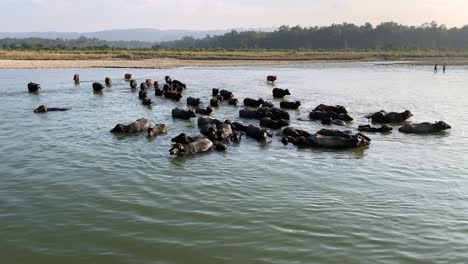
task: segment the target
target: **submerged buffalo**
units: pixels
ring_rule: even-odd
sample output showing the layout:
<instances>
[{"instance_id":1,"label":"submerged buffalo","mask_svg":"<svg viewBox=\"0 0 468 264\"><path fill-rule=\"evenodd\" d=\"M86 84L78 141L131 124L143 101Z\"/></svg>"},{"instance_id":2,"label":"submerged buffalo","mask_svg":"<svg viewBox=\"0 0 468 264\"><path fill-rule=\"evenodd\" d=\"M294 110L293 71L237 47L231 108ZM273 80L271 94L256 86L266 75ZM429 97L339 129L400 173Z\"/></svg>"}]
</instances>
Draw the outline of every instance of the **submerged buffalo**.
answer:
<instances>
[{"instance_id":1,"label":"submerged buffalo","mask_svg":"<svg viewBox=\"0 0 468 264\"><path fill-rule=\"evenodd\" d=\"M212 149L213 145L212 141L206 138L200 138L193 142L186 144L177 143L173 145L173 146L169 151L171 155L183 156L184 155L192 155L198 153L206 152Z\"/></svg>"},{"instance_id":2,"label":"submerged buffalo","mask_svg":"<svg viewBox=\"0 0 468 264\"><path fill-rule=\"evenodd\" d=\"M29 93L38 93L40 89L41 89L40 84L35 83L31 82L29 83L28 84L28 89Z\"/></svg>"},{"instance_id":3,"label":"submerged buffalo","mask_svg":"<svg viewBox=\"0 0 468 264\"><path fill-rule=\"evenodd\" d=\"M388 113L383 110L381 110L381 111L367 115L366 118L370 119L372 122L377 123L385 124L392 123L400 123L405 121L414 115L408 110L406 110L400 113L394 112L390 112Z\"/></svg>"},{"instance_id":4,"label":"submerged buffalo","mask_svg":"<svg viewBox=\"0 0 468 264\"><path fill-rule=\"evenodd\" d=\"M334 112L338 114L347 114L348 112L344 106L339 105L333 106L323 104L319 104L314 110L315 111Z\"/></svg>"},{"instance_id":5,"label":"submerged buffalo","mask_svg":"<svg viewBox=\"0 0 468 264\"><path fill-rule=\"evenodd\" d=\"M286 96L287 95L291 95L289 90L288 89L274 88L273 91L273 97L278 98L282 98Z\"/></svg>"},{"instance_id":6,"label":"submerged buffalo","mask_svg":"<svg viewBox=\"0 0 468 264\"><path fill-rule=\"evenodd\" d=\"M300 101L290 102L286 101L282 101L281 103L280 101L280 108L286 109L290 109L295 110L299 108L301 104L301 102Z\"/></svg>"},{"instance_id":7,"label":"submerged buffalo","mask_svg":"<svg viewBox=\"0 0 468 264\"><path fill-rule=\"evenodd\" d=\"M210 106L206 107L206 109L199 109L201 108L195 109L195 113L197 114L206 115L210 115L213 111L213 109Z\"/></svg>"},{"instance_id":8,"label":"submerged buffalo","mask_svg":"<svg viewBox=\"0 0 468 264\"><path fill-rule=\"evenodd\" d=\"M265 141L272 137L272 136L268 131L268 130L252 125L248 125L245 129L246 136L257 140L260 141Z\"/></svg>"},{"instance_id":9,"label":"submerged buffalo","mask_svg":"<svg viewBox=\"0 0 468 264\"><path fill-rule=\"evenodd\" d=\"M312 147L320 147L337 149L354 148L361 147L369 145L371 140L366 136L360 133L354 135L350 133L337 130L322 129L315 134L307 138L308 144Z\"/></svg>"},{"instance_id":10,"label":"submerged buffalo","mask_svg":"<svg viewBox=\"0 0 468 264\"><path fill-rule=\"evenodd\" d=\"M137 81L133 79L131 80L130 81L130 85L131 89L136 89L138 85Z\"/></svg>"},{"instance_id":11,"label":"submerged buffalo","mask_svg":"<svg viewBox=\"0 0 468 264\"><path fill-rule=\"evenodd\" d=\"M127 81L130 81L132 78L132 74L127 73L124 75L124 79Z\"/></svg>"},{"instance_id":12,"label":"submerged buffalo","mask_svg":"<svg viewBox=\"0 0 468 264\"><path fill-rule=\"evenodd\" d=\"M102 84L98 82L94 82L92 85L93 91L96 92L100 92L104 89L104 85L102 85Z\"/></svg>"},{"instance_id":13,"label":"submerged buffalo","mask_svg":"<svg viewBox=\"0 0 468 264\"><path fill-rule=\"evenodd\" d=\"M147 136L150 137L154 137L160 134L164 134L168 132L168 129L166 125L164 124L157 124L153 127L149 127L147 130Z\"/></svg>"},{"instance_id":14,"label":"submerged buffalo","mask_svg":"<svg viewBox=\"0 0 468 264\"><path fill-rule=\"evenodd\" d=\"M154 104L154 101L151 99L146 97L142 99L142 104L146 106L150 106Z\"/></svg>"},{"instance_id":15,"label":"submerged buffalo","mask_svg":"<svg viewBox=\"0 0 468 264\"><path fill-rule=\"evenodd\" d=\"M239 101L237 98L232 97L228 99L228 104L231 105L237 105Z\"/></svg>"},{"instance_id":16,"label":"submerged buffalo","mask_svg":"<svg viewBox=\"0 0 468 264\"><path fill-rule=\"evenodd\" d=\"M381 127L373 127L369 125L359 125L358 127L358 131L367 132L378 132L382 133L389 132L393 130L393 128L386 125L382 125Z\"/></svg>"},{"instance_id":17,"label":"submerged buffalo","mask_svg":"<svg viewBox=\"0 0 468 264\"><path fill-rule=\"evenodd\" d=\"M67 111L70 109L68 108L50 108L44 105L42 105L40 106L34 110L34 113L44 113L54 111Z\"/></svg>"},{"instance_id":18,"label":"submerged buffalo","mask_svg":"<svg viewBox=\"0 0 468 264\"><path fill-rule=\"evenodd\" d=\"M347 114L346 113L338 114L336 112L330 111L321 111L313 110L313 111L309 113L309 118L313 120L323 120L328 119L335 120L335 119L344 121L348 122L349 121L353 121L353 118Z\"/></svg>"},{"instance_id":19,"label":"submerged buffalo","mask_svg":"<svg viewBox=\"0 0 468 264\"><path fill-rule=\"evenodd\" d=\"M171 139L171 142L183 144L188 144L193 142L201 138L203 138L203 136L195 136L193 137L189 136L185 133L180 133L179 135Z\"/></svg>"},{"instance_id":20,"label":"submerged buffalo","mask_svg":"<svg viewBox=\"0 0 468 264\"><path fill-rule=\"evenodd\" d=\"M201 102L200 98L188 97L187 100L187 105L192 106L198 107L201 103Z\"/></svg>"},{"instance_id":21,"label":"submerged buffalo","mask_svg":"<svg viewBox=\"0 0 468 264\"><path fill-rule=\"evenodd\" d=\"M272 83L273 83L277 80L277 76L269 75L267 77L267 82Z\"/></svg>"},{"instance_id":22,"label":"submerged buffalo","mask_svg":"<svg viewBox=\"0 0 468 264\"><path fill-rule=\"evenodd\" d=\"M286 126L289 126L289 121L283 119L275 120L270 119L272 118L267 117L260 119L260 126L265 127L272 129L279 129Z\"/></svg>"},{"instance_id":23,"label":"submerged buffalo","mask_svg":"<svg viewBox=\"0 0 468 264\"><path fill-rule=\"evenodd\" d=\"M251 107L258 107L265 101L261 98L256 100L251 98L245 98L243 102L244 106Z\"/></svg>"},{"instance_id":24,"label":"submerged buffalo","mask_svg":"<svg viewBox=\"0 0 468 264\"><path fill-rule=\"evenodd\" d=\"M106 87L107 86L112 86L112 79L110 77L106 77L105 80Z\"/></svg>"},{"instance_id":25,"label":"submerged buffalo","mask_svg":"<svg viewBox=\"0 0 468 264\"><path fill-rule=\"evenodd\" d=\"M190 109L191 110L185 110L177 108L174 108L171 113L173 118L183 119L187 120L191 118L196 117L195 113L194 111Z\"/></svg>"},{"instance_id":26,"label":"submerged buffalo","mask_svg":"<svg viewBox=\"0 0 468 264\"><path fill-rule=\"evenodd\" d=\"M141 118L132 123L128 125L118 124L109 132L114 133L133 133L137 132L146 131L150 127L150 123L148 119Z\"/></svg>"},{"instance_id":27,"label":"submerged buffalo","mask_svg":"<svg viewBox=\"0 0 468 264\"><path fill-rule=\"evenodd\" d=\"M442 121L440 121L433 123L428 122L418 123L420 124L405 125L399 128L399 131L403 133L413 134L425 134L434 133L442 131L449 129L451 129L451 126L446 123Z\"/></svg>"},{"instance_id":28,"label":"submerged buffalo","mask_svg":"<svg viewBox=\"0 0 468 264\"><path fill-rule=\"evenodd\" d=\"M153 83L152 79L146 79L145 83L147 86L149 88L153 87Z\"/></svg>"}]
</instances>

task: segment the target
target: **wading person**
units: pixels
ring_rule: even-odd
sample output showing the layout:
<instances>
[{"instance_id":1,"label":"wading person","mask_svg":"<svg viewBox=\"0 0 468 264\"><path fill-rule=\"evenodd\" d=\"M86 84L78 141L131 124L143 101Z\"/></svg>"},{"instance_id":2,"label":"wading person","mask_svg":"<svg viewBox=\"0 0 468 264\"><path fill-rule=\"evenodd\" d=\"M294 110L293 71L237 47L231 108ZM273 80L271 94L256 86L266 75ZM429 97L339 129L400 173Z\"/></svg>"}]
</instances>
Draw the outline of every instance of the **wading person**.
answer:
<instances>
[{"instance_id":1,"label":"wading person","mask_svg":"<svg viewBox=\"0 0 468 264\"><path fill-rule=\"evenodd\" d=\"M443 73L445 73L446 69L446 63L444 63L443 66Z\"/></svg>"},{"instance_id":2,"label":"wading person","mask_svg":"<svg viewBox=\"0 0 468 264\"><path fill-rule=\"evenodd\" d=\"M434 73L437 73L438 69L438 65L436 64L435 63L434 69Z\"/></svg>"}]
</instances>

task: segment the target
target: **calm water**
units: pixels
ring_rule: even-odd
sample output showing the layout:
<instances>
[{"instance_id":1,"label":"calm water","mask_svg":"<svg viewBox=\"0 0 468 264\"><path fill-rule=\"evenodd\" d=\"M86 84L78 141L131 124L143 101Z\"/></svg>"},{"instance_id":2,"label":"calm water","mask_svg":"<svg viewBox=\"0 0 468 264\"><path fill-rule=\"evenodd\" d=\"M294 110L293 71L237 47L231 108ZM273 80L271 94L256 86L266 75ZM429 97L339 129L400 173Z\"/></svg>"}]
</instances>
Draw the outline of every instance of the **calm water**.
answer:
<instances>
[{"instance_id":1,"label":"calm water","mask_svg":"<svg viewBox=\"0 0 468 264\"><path fill-rule=\"evenodd\" d=\"M24 70L0 70L0 254L2 263L413 263L468 263L468 101L468 67L450 67L446 74L433 74L431 67L420 67L356 63L330 63L270 68L250 67L228 68L188 68L164 70L110 69ZM156 98L157 105L151 109L144 107L122 79L124 72L131 72L139 81L150 78L162 81L166 74L189 84L185 95L200 97L208 104L213 86L232 90L237 98L260 97L272 100L272 87L263 80L267 74L279 75L277 86L290 89L293 98L304 102L299 111L291 111L294 126L313 132L323 127L318 123L297 121L320 103L345 105L355 119L350 129L365 122L364 115L377 110L398 111L409 109L414 113L413 122L444 120L454 128L449 132L435 135L404 135L396 131L389 135L370 135L373 143L366 149L341 151L299 150L292 146L283 146L276 137L271 144L261 144L249 139L230 147L226 153L211 153L175 159L169 156L170 138L182 132L197 134L196 121L171 120L170 110L176 106L185 107L185 98L179 103ZM120 136L109 133L115 124L131 122L141 117L148 118L154 123L165 122L171 131L153 140L146 139L146 135ZM114 78L114 86L100 95L92 94L91 83L96 80L103 82L105 76ZM216 118L237 120L239 107L223 106L213 114ZM52 107L72 107L71 111L35 114L31 111L42 103ZM39 95L28 94L26 84L31 81L40 82L43 89ZM82 84L75 87L72 80L74 72L81 74Z\"/></svg>"}]
</instances>

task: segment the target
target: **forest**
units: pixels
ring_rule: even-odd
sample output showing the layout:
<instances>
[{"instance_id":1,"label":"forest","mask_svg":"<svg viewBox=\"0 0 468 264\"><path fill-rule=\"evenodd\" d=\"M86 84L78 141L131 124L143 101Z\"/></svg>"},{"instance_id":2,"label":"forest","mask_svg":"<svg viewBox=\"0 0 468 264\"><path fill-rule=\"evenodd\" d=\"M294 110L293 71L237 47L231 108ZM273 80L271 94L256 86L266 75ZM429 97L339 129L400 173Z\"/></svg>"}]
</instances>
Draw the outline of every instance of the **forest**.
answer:
<instances>
[{"instance_id":1,"label":"forest","mask_svg":"<svg viewBox=\"0 0 468 264\"><path fill-rule=\"evenodd\" d=\"M272 32L250 31L239 32L234 30L223 35L207 36L199 39L191 36L186 36L179 40L154 43L138 41L106 41L93 38L81 37L73 40L32 38L18 39L0 39L0 49L7 50L66 50L146 49L216 49L239 50L303 50L326 51L380 51L432 50L447 51L468 51L468 25L460 28L448 28L444 25L439 25L434 21L420 26L407 26L393 22L387 22L374 26L369 23L358 25L347 23L337 24L321 27L282 26Z\"/></svg>"}]
</instances>

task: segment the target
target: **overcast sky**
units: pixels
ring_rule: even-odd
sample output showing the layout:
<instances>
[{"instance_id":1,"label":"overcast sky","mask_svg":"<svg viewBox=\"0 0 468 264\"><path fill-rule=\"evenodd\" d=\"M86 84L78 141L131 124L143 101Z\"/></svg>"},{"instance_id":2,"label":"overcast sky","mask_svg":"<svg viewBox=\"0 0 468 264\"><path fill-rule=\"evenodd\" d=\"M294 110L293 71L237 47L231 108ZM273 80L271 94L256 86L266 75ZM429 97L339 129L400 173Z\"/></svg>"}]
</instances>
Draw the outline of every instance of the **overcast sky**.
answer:
<instances>
[{"instance_id":1,"label":"overcast sky","mask_svg":"<svg viewBox=\"0 0 468 264\"><path fill-rule=\"evenodd\" d=\"M74 31L83 32L110 29L145 28L174 29L221 29L245 27L276 27L284 24L305 26L324 25L335 23L349 22L359 24L370 22L375 25L383 21L394 21L408 25L418 25L435 20L440 24L445 24L450 27L468 25L468 0L128 0L0 0L0 9L3 13L0 17L0 31L6 32L29 31Z\"/></svg>"}]
</instances>

